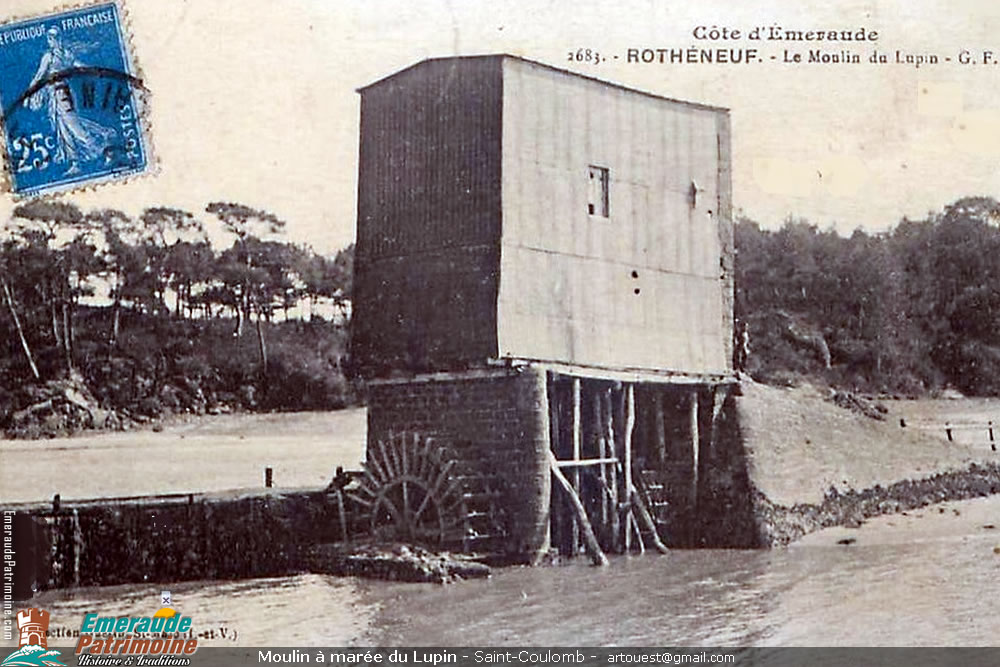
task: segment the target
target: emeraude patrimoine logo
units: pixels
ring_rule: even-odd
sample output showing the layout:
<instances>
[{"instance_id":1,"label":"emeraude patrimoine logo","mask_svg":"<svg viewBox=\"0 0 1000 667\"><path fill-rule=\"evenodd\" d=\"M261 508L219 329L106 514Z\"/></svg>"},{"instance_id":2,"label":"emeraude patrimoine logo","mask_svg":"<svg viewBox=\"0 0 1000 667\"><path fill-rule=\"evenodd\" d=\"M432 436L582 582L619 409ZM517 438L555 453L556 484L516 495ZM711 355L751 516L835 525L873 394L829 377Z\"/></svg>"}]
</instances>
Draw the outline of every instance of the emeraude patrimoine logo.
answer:
<instances>
[{"instance_id":1,"label":"emeraude patrimoine logo","mask_svg":"<svg viewBox=\"0 0 1000 667\"><path fill-rule=\"evenodd\" d=\"M65 666L56 656L60 655L59 651L47 649L47 632L49 624L49 612L36 608L23 609L17 613L17 620L19 632L19 648L0 663L3 667L24 666Z\"/></svg>"}]
</instances>

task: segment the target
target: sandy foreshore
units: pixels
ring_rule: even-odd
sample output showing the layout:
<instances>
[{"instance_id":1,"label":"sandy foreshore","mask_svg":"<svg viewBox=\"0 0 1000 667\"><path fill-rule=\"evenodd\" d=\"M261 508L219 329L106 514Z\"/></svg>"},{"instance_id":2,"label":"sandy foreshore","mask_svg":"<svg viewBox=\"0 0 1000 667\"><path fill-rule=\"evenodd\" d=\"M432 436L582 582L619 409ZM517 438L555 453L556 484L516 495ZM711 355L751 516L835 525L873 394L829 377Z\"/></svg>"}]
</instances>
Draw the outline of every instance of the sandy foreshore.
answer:
<instances>
[{"instance_id":1,"label":"sandy foreshore","mask_svg":"<svg viewBox=\"0 0 1000 667\"><path fill-rule=\"evenodd\" d=\"M167 425L162 431L98 432L48 440L0 440L0 502L14 503L48 501L58 492L63 500L183 493L202 493L263 487L264 469L271 466L275 487L318 487L328 484L337 466L355 469L363 458L366 434L366 410L360 408L329 412L242 414L197 417Z\"/></svg>"},{"instance_id":2,"label":"sandy foreshore","mask_svg":"<svg viewBox=\"0 0 1000 667\"><path fill-rule=\"evenodd\" d=\"M949 501L906 512L878 516L865 521L856 528L838 526L822 529L807 535L791 544L790 548L841 546L867 546L897 544L908 544L916 542L985 540L990 548L1000 549L1000 494L989 497L958 501ZM1000 553L995 553L997 560L1000 568Z\"/></svg>"}]
</instances>

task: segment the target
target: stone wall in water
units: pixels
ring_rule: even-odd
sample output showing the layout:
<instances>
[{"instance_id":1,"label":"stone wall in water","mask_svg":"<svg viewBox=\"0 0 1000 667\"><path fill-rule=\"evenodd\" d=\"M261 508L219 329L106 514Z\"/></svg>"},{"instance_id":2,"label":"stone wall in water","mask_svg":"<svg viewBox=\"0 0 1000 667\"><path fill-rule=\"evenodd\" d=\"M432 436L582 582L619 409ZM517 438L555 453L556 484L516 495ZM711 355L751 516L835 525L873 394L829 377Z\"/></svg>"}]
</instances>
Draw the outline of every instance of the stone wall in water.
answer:
<instances>
[{"instance_id":1,"label":"stone wall in water","mask_svg":"<svg viewBox=\"0 0 1000 667\"><path fill-rule=\"evenodd\" d=\"M737 397L730 393L718 418L716 436L707 448L703 448L699 461L699 475L696 506L686 519L688 523L683 530L691 537L684 543L671 546L723 548L758 548L768 545L763 538L761 518L757 511L756 499L746 448L741 436L736 405Z\"/></svg>"},{"instance_id":2,"label":"stone wall in water","mask_svg":"<svg viewBox=\"0 0 1000 667\"><path fill-rule=\"evenodd\" d=\"M154 581L161 582L198 579L223 579L278 575L303 569L306 549L317 541L337 541L342 534L338 505L323 492L298 492L262 491L237 495L115 500L64 505L55 510L51 505L18 507L14 516L14 540L16 547L16 596L22 600L44 589Z\"/></svg>"}]
</instances>

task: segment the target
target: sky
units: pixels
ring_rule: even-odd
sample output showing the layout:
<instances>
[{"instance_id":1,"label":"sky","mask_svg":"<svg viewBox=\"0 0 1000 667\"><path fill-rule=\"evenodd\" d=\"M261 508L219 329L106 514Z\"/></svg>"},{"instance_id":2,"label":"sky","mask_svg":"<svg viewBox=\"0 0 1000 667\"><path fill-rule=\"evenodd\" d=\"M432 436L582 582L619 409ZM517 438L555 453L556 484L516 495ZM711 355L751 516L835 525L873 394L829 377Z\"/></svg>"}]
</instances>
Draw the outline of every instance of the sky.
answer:
<instances>
[{"instance_id":1,"label":"sky","mask_svg":"<svg viewBox=\"0 0 1000 667\"><path fill-rule=\"evenodd\" d=\"M176 206L211 220L204 207L211 201L232 201L271 211L287 222L287 238L330 253L354 240L360 87L428 57L505 52L665 96L728 107L732 116L734 205L745 215L773 228L791 215L846 233L860 226L875 232L905 217L921 217L964 195L1000 195L1000 65L982 63L984 49L1000 55L1000 16L986 0L814 0L754 2L631 0L618 1L430 0L127 0L126 5L134 55L149 93L149 122L157 166L153 175L62 196L85 209L115 207L136 215L147 206ZM628 49L755 48L761 61L747 64L628 62ZM793 42L747 39L750 29L775 25L794 30L878 31L875 42ZM0 20L47 13L61 4L50 0L3 0ZM818 47L828 54L856 53L860 64L783 62ZM739 39L714 41L693 36L696 27L741 29ZM602 63L570 62L568 55L583 47L608 57ZM896 64L897 53L938 57L938 64ZM0 194L0 221L8 220L16 203L8 191ZM888 58L886 65L867 62L874 49ZM963 49L976 64L957 62Z\"/></svg>"}]
</instances>

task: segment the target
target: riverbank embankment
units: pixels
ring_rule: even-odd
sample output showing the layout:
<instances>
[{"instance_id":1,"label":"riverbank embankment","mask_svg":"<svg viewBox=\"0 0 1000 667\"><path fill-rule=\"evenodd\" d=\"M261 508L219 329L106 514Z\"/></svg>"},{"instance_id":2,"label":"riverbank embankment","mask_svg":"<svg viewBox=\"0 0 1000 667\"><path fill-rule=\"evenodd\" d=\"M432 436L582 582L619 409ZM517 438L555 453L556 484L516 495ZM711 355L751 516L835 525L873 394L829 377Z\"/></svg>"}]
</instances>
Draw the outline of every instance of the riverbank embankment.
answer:
<instances>
[{"instance_id":1,"label":"riverbank embankment","mask_svg":"<svg viewBox=\"0 0 1000 667\"><path fill-rule=\"evenodd\" d=\"M947 440L944 429L914 428L912 417L918 413L913 402L884 401L885 419L878 420L836 405L827 390L813 387L779 388L745 382L737 402L739 423L751 486L753 513L761 542L771 546L786 545L813 531L834 526L858 526L876 516L899 513L950 500L966 500L1000 493L1000 455L992 450L985 426L978 439L967 437L961 442ZM943 424L948 420L948 412L938 403L933 414ZM991 406L977 401L977 411L985 416ZM909 416L911 425L901 426L900 413ZM955 410L962 410L963 401L954 401Z\"/></svg>"}]
</instances>

